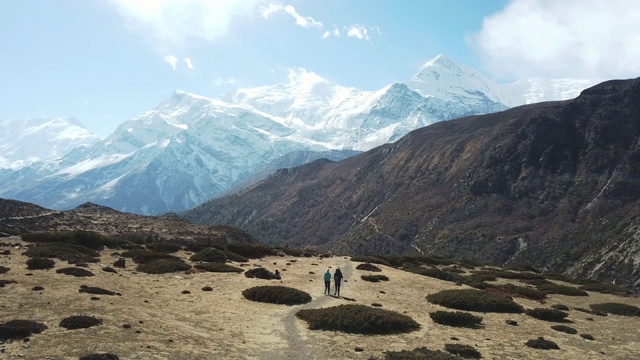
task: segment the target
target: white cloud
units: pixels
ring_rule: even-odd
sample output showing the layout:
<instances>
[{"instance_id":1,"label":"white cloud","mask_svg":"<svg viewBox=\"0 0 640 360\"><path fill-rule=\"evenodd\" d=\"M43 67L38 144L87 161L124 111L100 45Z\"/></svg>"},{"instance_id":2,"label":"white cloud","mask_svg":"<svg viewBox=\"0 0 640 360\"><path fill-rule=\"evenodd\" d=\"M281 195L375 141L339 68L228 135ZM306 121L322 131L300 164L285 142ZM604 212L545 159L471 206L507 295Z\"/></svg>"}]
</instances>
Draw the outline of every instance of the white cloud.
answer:
<instances>
[{"instance_id":1,"label":"white cloud","mask_svg":"<svg viewBox=\"0 0 640 360\"><path fill-rule=\"evenodd\" d=\"M132 30L139 31L153 39L160 51L167 51L176 47L180 47L189 39L200 39L208 41L214 41L225 35L233 18L251 10L258 4L260 0L108 0L107 3L113 5Z\"/></svg>"},{"instance_id":2,"label":"white cloud","mask_svg":"<svg viewBox=\"0 0 640 360\"><path fill-rule=\"evenodd\" d=\"M164 57L164 60L171 66L174 71L177 70L177 66L178 60L176 56L172 55L168 55Z\"/></svg>"},{"instance_id":3,"label":"white cloud","mask_svg":"<svg viewBox=\"0 0 640 360\"><path fill-rule=\"evenodd\" d=\"M371 42L371 34L382 34L378 26L367 27L361 24L353 24L355 25L345 26L345 29L347 32L346 36L356 38L356 39Z\"/></svg>"},{"instance_id":4,"label":"white cloud","mask_svg":"<svg viewBox=\"0 0 640 360\"><path fill-rule=\"evenodd\" d=\"M511 0L503 10L484 19L481 30L468 39L476 49L487 68L496 75L507 78L539 76L544 77L576 77L609 78L632 77L640 76L640 3L636 0L565 0L561 1L545 0Z\"/></svg>"},{"instance_id":5,"label":"white cloud","mask_svg":"<svg viewBox=\"0 0 640 360\"><path fill-rule=\"evenodd\" d=\"M233 78L225 79L220 77L216 77L218 78L214 79L213 83L218 87L225 85L237 85L238 83L239 82L235 79Z\"/></svg>"},{"instance_id":6,"label":"white cloud","mask_svg":"<svg viewBox=\"0 0 640 360\"><path fill-rule=\"evenodd\" d=\"M323 39L325 39L332 36L336 37L340 37L341 35L340 31L339 30L335 25L333 28L333 29L325 31L322 36Z\"/></svg>"},{"instance_id":7,"label":"white cloud","mask_svg":"<svg viewBox=\"0 0 640 360\"><path fill-rule=\"evenodd\" d=\"M290 15L295 21L296 25L306 28L310 28L314 27L319 29L323 29L323 24L312 17L305 17L299 14L296 10L292 5L284 5L276 3L269 3L268 7L261 7L260 10L261 16L267 20L271 15L279 12L283 12Z\"/></svg>"},{"instance_id":8,"label":"white cloud","mask_svg":"<svg viewBox=\"0 0 640 360\"><path fill-rule=\"evenodd\" d=\"M184 58L183 59L188 69L193 70L194 68L193 63L192 65L192 60L188 57Z\"/></svg>"}]
</instances>

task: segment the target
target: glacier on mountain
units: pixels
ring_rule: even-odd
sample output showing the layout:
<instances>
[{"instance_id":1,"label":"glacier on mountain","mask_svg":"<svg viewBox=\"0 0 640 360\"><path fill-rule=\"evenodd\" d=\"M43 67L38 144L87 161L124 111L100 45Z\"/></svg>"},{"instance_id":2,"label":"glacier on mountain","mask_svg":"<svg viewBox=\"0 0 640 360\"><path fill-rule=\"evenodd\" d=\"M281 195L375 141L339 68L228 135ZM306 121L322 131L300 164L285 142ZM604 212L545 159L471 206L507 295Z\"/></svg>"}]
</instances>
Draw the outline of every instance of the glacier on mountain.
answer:
<instances>
[{"instance_id":1,"label":"glacier on mountain","mask_svg":"<svg viewBox=\"0 0 640 360\"><path fill-rule=\"evenodd\" d=\"M587 80L561 80L539 79L523 80L510 84L497 84L471 68L440 55L420 68L415 77L405 82L397 82L375 91L366 91L334 84L314 73L303 69L291 71L287 82L274 85L240 89L214 99L178 90L155 108L124 122L106 139L99 141L79 131L76 139L84 139L73 150L63 149L54 157L20 168L15 162L27 160L4 156L0 160L13 165L13 170L0 168L0 195L34 203L54 209L65 209L89 201L124 211L147 214L186 210L224 192L232 186L248 179L261 169L270 169L276 164L299 164L302 159L313 159L304 152L322 152L337 160L343 157L340 152L354 154L398 139L410 131L436 122L474 114L489 113L536 101L561 100L577 96L580 91L595 82ZM293 153L300 154L282 162L277 161Z\"/></svg>"}]
</instances>

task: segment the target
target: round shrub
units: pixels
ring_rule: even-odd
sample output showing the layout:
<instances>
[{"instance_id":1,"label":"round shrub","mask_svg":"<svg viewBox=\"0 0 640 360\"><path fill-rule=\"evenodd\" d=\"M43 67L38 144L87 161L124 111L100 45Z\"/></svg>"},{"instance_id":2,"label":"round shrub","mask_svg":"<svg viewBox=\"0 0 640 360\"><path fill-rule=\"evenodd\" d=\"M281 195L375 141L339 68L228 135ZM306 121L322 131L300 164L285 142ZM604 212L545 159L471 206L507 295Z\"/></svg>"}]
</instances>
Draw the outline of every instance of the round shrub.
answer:
<instances>
[{"instance_id":1,"label":"round shrub","mask_svg":"<svg viewBox=\"0 0 640 360\"><path fill-rule=\"evenodd\" d=\"M480 352L472 346L459 344L445 344L445 350L450 353L465 358L478 359L483 357Z\"/></svg>"},{"instance_id":2,"label":"round shrub","mask_svg":"<svg viewBox=\"0 0 640 360\"><path fill-rule=\"evenodd\" d=\"M40 291L44 290L44 287L40 286L35 286L30 290L35 291Z\"/></svg>"},{"instance_id":3,"label":"round shrub","mask_svg":"<svg viewBox=\"0 0 640 360\"><path fill-rule=\"evenodd\" d=\"M528 315L537 319L547 321L563 321L569 314L560 310L545 308L534 308L532 309L528 309L524 312Z\"/></svg>"},{"instance_id":4,"label":"round shrub","mask_svg":"<svg viewBox=\"0 0 640 360\"><path fill-rule=\"evenodd\" d=\"M458 311L453 312L447 311L438 311L430 313L431 318L435 323L456 327L477 328L482 324L483 318L469 313Z\"/></svg>"},{"instance_id":5,"label":"round shrub","mask_svg":"<svg viewBox=\"0 0 640 360\"><path fill-rule=\"evenodd\" d=\"M293 288L282 286L259 286L244 290L242 293L245 298L252 301L277 304L294 305L302 304L310 302L312 300L310 295L303 291Z\"/></svg>"},{"instance_id":6,"label":"round shrub","mask_svg":"<svg viewBox=\"0 0 640 360\"><path fill-rule=\"evenodd\" d=\"M55 265L55 261L51 259L47 258L39 257L32 257L34 258L29 258L26 263L27 265L27 269L32 270L41 270L50 269L54 267Z\"/></svg>"},{"instance_id":7,"label":"round shrub","mask_svg":"<svg viewBox=\"0 0 640 360\"><path fill-rule=\"evenodd\" d=\"M584 334L580 334L581 337L587 340L595 340L593 336L590 334L586 333Z\"/></svg>"},{"instance_id":8,"label":"round shrub","mask_svg":"<svg viewBox=\"0 0 640 360\"><path fill-rule=\"evenodd\" d=\"M95 275L92 272L82 268L76 267L67 267L69 268L64 268L56 270L56 273L59 273L76 277L90 277Z\"/></svg>"},{"instance_id":9,"label":"round shrub","mask_svg":"<svg viewBox=\"0 0 640 360\"><path fill-rule=\"evenodd\" d=\"M459 360L460 358L456 356L443 352L439 350L430 350L425 347L420 347L410 351L405 350L399 351L389 352L385 352L385 360Z\"/></svg>"},{"instance_id":10,"label":"round shrub","mask_svg":"<svg viewBox=\"0 0 640 360\"><path fill-rule=\"evenodd\" d=\"M175 253L181 250L182 246L179 244L172 242L162 241L158 241L147 245L147 248L153 251L164 253Z\"/></svg>"},{"instance_id":11,"label":"round shrub","mask_svg":"<svg viewBox=\"0 0 640 360\"><path fill-rule=\"evenodd\" d=\"M119 358L117 355L109 353L94 353L96 354L91 354L85 355L80 357L79 360L119 360Z\"/></svg>"},{"instance_id":12,"label":"round shrub","mask_svg":"<svg viewBox=\"0 0 640 360\"><path fill-rule=\"evenodd\" d=\"M581 290L597 292L607 294L625 295L629 295L632 293L625 288L613 284L603 283L590 283L579 287Z\"/></svg>"},{"instance_id":13,"label":"round shrub","mask_svg":"<svg viewBox=\"0 0 640 360\"><path fill-rule=\"evenodd\" d=\"M4 266L0 266L0 274L8 273L7 272L11 269L9 268Z\"/></svg>"},{"instance_id":14,"label":"round shrub","mask_svg":"<svg viewBox=\"0 0 640 360\"><path fill-rule=\"evenodd\" d=\"M132 258L135 263L140 264L144 264L156 260L162 259L181 260L177 257L173 255L168 254L154 251L141 249L132 249L134 250L129 250L121 254L124 257Z\"/></svg>"},{"instance_id":15,"label":"round shrub","mask_svg":"<svg viewBox=\"0 0 640 360\"><path fill-rule=\"evenodd\" d=\"M602 316L607 316L608 314L606 312L589 309L582 308L580 307L575 307L574 310L586 313L593 315Z\"/></svg>"},{"instance_id":16,"label":"round shrub","mask_svg":"<svg viewBox=\"0 0 640 360\"><path fill-rule=\"evenodd\" d=\"M554 283L547 284L538 285L537 289L548 294L558 294L570 296L588 296L588 293L585 291L574 287L556 284Z\"/></svg>"},{"instance_id":17,"label":"round shrub","mask_svg":"<svg viewBox=\"0 0 640 360\"><path fill-rule=\"evenodd\" d=\"M364 263L356 266L356 269L359 270L375 272L381 272L382 270L376 266L372 264L368 263Z\"/></svg>"},{"instance_id":18,"label":"round shrub","mask_svg":"<svg viewBox=\"0 0 640 360\"><path fill-rule=\"evenodd\" d=\"M250 259L258 259L266 256L277 255L277 252L273 249L269 247L257 244L241 243L230 243L225 246L226 250Z\"/></svg>"},{"instance_id":19,"label":"round shrub","mask_svg":"<svg viewBox=\"0 0 640 360\"><path fill-rule=\"evenodd\" d=\"M355 256L351 257L351 261L355 262L370 263L379 264L383 265L390 266L389 262L386 261L380 258L373 256L369 256L364 255L360 256Z\"/></svg>"},{"instance_id":20,"label":"round shrub","mask_svg":"<svg viewBox=\"0 0 640 360\"><path fill-rule=\"evenodd\" d=\"M577 330L571 327L564 325L554 325L550 327L552 328L552 329L557 331L569 334L577 334Z\"/></svg>"},{"instance_id":21,"label":"round shrub","mask_svg":"<svg viewBox=\"0 0 640 360\"><path fill-rule=\"evenodd\" d=\"M229 261L238 262L244 263L249 261L249 259L243 256L230 251L224 250L222 252Z\"/></svg>"},{"instance_id":22,"label":"round shrub","mask_svg":"<svg viewBox=\"0 0 640 360\"><path fill-rule=\"evenodd\" d=\"M602 303L600 304L595 304L589 305L593 310L606 313L624 316L629 316L633 317L636 316L640 316L640 308L636 306L620 303Z\"/></svg>"},{"instance_id":23,"label":"round shrub","mask_svg":"<svg viewBox=\"0 0 640 360\"><path fill-rule=\"evenodd\" d=\"M446 281L453 282L463 282L466 278L460 275L451 272L443 271L439 269L435 268L427 268L421 267L411 266L406 268L403 268L403 270L418 274L425 276L431 277Z\"/></svg>"},{"instance_id":24,"label":"round shrub","mask_svg":"<svg viewBox=\"0 0 640 360\"><path fill-rule=\"evenodd\" d=\"M256 268L255 268L248 270L244 273L247 278L256 278L269 280L273 279L277 279L276 275L273 273L264 268L260 267Z\"/></svg>"},{"instance_id":25,"label":"round shrub","mask_svg":"<svg viewBox=\"0 0 640 360\"><path fill-rule=\"evenodd\" d=\"M88 328L94 326L101 325L103 322L103 320L92 316L86 316L83 315L79 316L73 316L65 318L60 322L60 326L65 328L69 330Z\"/></svg>"},{"instance_id":26,"label":"round shrub","mask_svg":"<svg viewBox=\"0 0 640 360\"><path fill-rule=\"evenodd\" d=\"M237 267L233 266L223 263L202 263L194 265L195 268L209 272L229 272L242 273L244 270Z\"/></svg>"},{"instance_id":27,"label":"round shrub","mask_svg":"<svg viewBox=\"0 0 640 360\"><path fill-rule=\"evenodd\" d=\"M539 349L547 350L554 349L559 349L559 347L555 342L548 340L547 340L542 337L537 338L539 339L533 339L526 342L525 345L532 348Z\"/></svg>"},{"instance_id":28,"label":"round shrub","mask_svg":"<svg viewBox=\"0 0 640 360\"><path fill-rule=\"evenodd\" d=\"M222 262L224 263L227 259L225 255L222 251L212 247L204 249L197 253L191 256L191 261L215 262Z\"/></svg>"},{"instance_id":29,"label":"round shrub","mask_svg":"<svg viewBox=\"0 0 640 360\"><path fill-rule=\"evenodd\" d=\"M0 279L0 287L3 287L8 284L14 284L18 282L14 280L12 280L4 279Z\"/></svg>"},{"instance_id":30,"label":"round shrub","mask_svg":"<svg viewBox=\"0 0 640 360\"><path fill-rule=\"evenodd\" d=\"M524 312L524 308L509 298L502 295L491 293L485 291L473 289L461 289L459 290L444 290L427 296L427 300L432 303L446 307L455 309L482 312L515 313L520 313Z\"/></svg>"},{"instance_id":31,"label":"round shrub","mask_svg":"<svg viewBox=\"0 0 640 360\"><path fill-rule=\"evenodd\" d=\"M98 287L92 287L84 285L80 287L79 292L81 293L85 293L101 295L105 295L114 296L116 295L121 296L121 295L122 294Z\"/></svg>"},{"instance_id":32,"label":"round shrub","mask_svg":"<svg viewBox=\"0 0 640 360\"><path fill-rule=\"evenodd\" d=\"M551 306L554 309L564 311L568 311L571 309L567 306L562 304L555 304Z\"/></svg>"},{"instance_id":33,"label":"round shrub","mask_svg":"<svg viewBox=\"0 0 640 360\"><path fill-rule=\"evenodd\" d=\"M213 291L213 288L209 286L205 286L200 290L207 292Z\"/></svg>"},{"instance_id":34,"label":"round shrub","mask_svg":"<svg viewBox=\"0 0 640 360\"><path fill-rule=\"evenodd\" d=\"M29 320L10 320L0 324L0 341L13 340L17 340L22 339L28 337L33 334L38 334L47 329L47 326L41 323L35 321Z\"/></svg>"},{"instance_id":35,"label":"round shrub","mask_svg":"<svg viewBox=\"0 0 640 360\"><path fill-rule=\"evenodd\" d=\"M83 246L63 243L44 243L29 247L29 249L22 254L29 257L56 258L73 263L86 262L90 262L94 263L99 261L99 253L93 250Z\"/></svg>"},{"instance_id":36,"label":"round shrub","mask_svg":"<svg viewBox=\"0 0 640 360\"><path fill-rule=\"evenodd\" d=\"M114 269L111 267L104 267L101 269L105 272L113 273L117 274L118 272Z\"/></svg>"},{"instance_id":37,"label":"round shrub","mask_svg":"<svg viewBox=\"0 0 640 360\"><path fill-rule=\"evenodd\" d=\"M166 273L179 272L188 270L192 267L186 263L182 259L176 258L160 258L144 263L138 265L137 270L149 274L162 274Z\"/></svg>"},{"instance_id":38,"label":"round shrub","mask_svg":"<svg viewBox=\"0 0 640 360\"><path fill-rule=\"evenodd\" d=\"M389 334L404 333L418 330L421 326L411 318L407 316L392 311L360 305L353 305L349 304L334 307L315 309L309 309L301 310L295 314L297 317L307 322L310 330L326 330L362 334Z\"/></svg>"},{"instance_id":39,"label":"round shrub","mask_svg":"<svg viewBox=\"0 0 640 360\"><path fill-rule=\"evenodd\" d=\"M530 285L537 286L545 285L550 284L554 284L554 283L546 279L520 279L519 282Z\"/></svg>"},{"instance_id":40,"label":"round shrub","mask_svg":"<svg viewBox=\"0 0 640 360\"><path fill-rule=\"evenodd\" d=\"M363 275L362 274L361 279L365 281L372 282L388 281L389 279L387 276L383 275Z\"/></svg>"},{"instance_id":41,"label":"round shrub","mask_svg":"<svg viewBox=\"0 0 640 360\"><path fill-rule=\"evenodd\" d=\"M546 298L546 293L532 288L520 286L512 284L504 284L500 285L492 285L489 287L497 289L513 297L521 297L530 299L535 300L541 300Z\"/></svg>"}]
</instances>

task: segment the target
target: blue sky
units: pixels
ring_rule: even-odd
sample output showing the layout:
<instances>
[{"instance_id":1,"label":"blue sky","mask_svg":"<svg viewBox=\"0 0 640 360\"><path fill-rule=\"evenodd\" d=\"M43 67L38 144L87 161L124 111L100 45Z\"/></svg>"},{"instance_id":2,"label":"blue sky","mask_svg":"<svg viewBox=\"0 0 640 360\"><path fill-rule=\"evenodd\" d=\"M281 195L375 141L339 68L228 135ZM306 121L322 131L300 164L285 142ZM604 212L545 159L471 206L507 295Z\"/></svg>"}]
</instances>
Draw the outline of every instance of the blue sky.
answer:
<instances>
[{"instance_id":1,"label":"blue sky","mask_svg":"<svg viewBox=\"0 0 640 360\"><path fill-rule=\"evenodd\" d=\"M442 53L478 69L499 81L511 81L522 77L626 78L640 76L640 2L633 0L398 0L317 0L311 1L225 0L0 0L0 119L9 120L37 117L74 116L103 138L119 124L156 106L177 88L214 98L236 87L250 87L286 81L290 69L304 68L342 85L371 90L378 89L394 81L409 80L423 63Z\"/></svg>"}]
</instances>

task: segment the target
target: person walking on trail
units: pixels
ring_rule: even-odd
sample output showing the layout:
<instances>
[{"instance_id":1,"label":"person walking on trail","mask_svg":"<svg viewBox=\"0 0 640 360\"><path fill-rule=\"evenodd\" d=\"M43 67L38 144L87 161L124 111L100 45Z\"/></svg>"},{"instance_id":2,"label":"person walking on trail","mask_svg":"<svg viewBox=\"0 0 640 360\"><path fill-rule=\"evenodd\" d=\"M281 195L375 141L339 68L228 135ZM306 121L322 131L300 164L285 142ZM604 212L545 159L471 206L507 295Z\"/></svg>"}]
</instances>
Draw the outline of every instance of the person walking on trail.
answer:
<instances>
[{"instance_id":1,"label":"person walking on trail","mask_svg":"<svg viewBox=\"0 0 640 360\"><path fill-rule=\"evenodd\" d=\"M325 289L324 294L330 295L330 288L331 278L331 274L329 269L328 268L324 274Z\"/></svg>"},{"instance_id":2,"label":"person walking on trail","mask_svg":"<svg viewBox=\"0 0 640 360\"><path fill-rule=\"evenodd\" d=\"M343 277L342 273L339 267L338 267L335 272L334 275L334 284L335 290L334 295L340 296L340 292L341 284Z\"/></svg>"}]
</instances>

